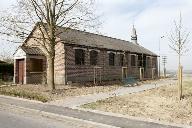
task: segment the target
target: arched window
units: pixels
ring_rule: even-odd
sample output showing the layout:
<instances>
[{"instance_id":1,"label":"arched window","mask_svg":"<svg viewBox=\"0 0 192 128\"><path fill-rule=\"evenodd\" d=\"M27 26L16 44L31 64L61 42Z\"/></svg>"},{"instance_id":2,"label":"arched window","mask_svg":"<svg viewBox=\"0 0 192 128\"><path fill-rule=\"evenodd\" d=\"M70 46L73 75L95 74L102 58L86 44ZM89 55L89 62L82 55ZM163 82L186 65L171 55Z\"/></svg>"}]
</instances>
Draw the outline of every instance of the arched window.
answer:
<instances>
[{"instance_id":1,"label":"arched window","mask_svg":"<svg viewBox=\"0 0 192 128\"><path fill-rule=\"evenodd\" d=\"M93 65L97 65L98 59L98 52L93 50L91 51L90 52L90 64Z\"/></svg>"},{"instance_id":2,"label":"arched window","mask_svg":"<svg viewBox=\"0 0 192 128\"><path fill-rule=\"evenodd\" d=\"M111 52L109 54L109 64L110 66L114 66L115 64L115 54Z\"/></svg>"},{"instance_id":3,"label":"arched window","mask_svg":"<svg viewBox=\"0 0 192 128\"><path fill-rule=\"evenodd\" d=\"M75 49L75 64L78 65L84 65L85 63L85 51L81 49Z\"/></svg>"}]
</instances>

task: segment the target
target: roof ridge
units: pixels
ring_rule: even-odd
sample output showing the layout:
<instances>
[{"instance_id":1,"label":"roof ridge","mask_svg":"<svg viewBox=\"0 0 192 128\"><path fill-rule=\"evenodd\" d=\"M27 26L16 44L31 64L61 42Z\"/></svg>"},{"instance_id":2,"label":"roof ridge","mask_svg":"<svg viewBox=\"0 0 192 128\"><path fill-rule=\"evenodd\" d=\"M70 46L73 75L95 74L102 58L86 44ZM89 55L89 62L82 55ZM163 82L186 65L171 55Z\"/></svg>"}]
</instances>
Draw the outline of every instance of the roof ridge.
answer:
<instances>
[{"instance_id":1,"label":"roof ridge","mask_svg":"<svg viewBox=\"0 0 192 128\"><path fill-rule=\"evenodd\" d=\"M84 31L77 29L67 27L57 26L58 27L63 29L67 28L66 29L74 30L72 31L77 31L89 34L102 37L105 38L116 40L119 40L120 41L129 43L138 47L139 46L140 47L141 46L143 49L144 47L140 45L138 45L133 43L133 42L126 40L122 39L109 36L101 34L94 33L92 32ZM39 24L39 22L37 23L36 24L35 26L37 26L37 24ZM147 49L147 50L151 52L151 51ZM145 49L146 49L146 48L145 47Z\"/></svg>"},{"instance_id":2,"label":"roof ridge","mask_svg":"<svg viewBox=\"0 0 192 128\"><path fill-rule=\"evenodd\" d=\"M133 42L123 39L118 38L105 35L95 33L86 31L84 31L77 29L69 28L67 28L75 31L84 32L85 33L94 35L103 37L107 38L121 41L130 43L137 46L139 45L133 43ZM61 27L64 28L66 27Z\"/></svg>"},{"instance_id":3,"label":"roof ridge","mask_svg":"<svg viewBox=\"0 0 192 128\"><path fill-rule=\"evenodd\" d=\"M81 40L81 37L77 43L76 41L76 44L83 45L95 46L100 47L100 45L101 45L106 48L117 50L126 50L132 52L142 53L152 55L157 56L156 54L140 45L134 44L133 42L122 39L121 39L100 34L86 31L85 30L83 31L79 29L71 28L67 27L57 26L59 32L60 30L63 33L67 32L67 30L71 30L71 32L75 34L75 33L78 35L70 35L69 38L78 38L78 36L82 36L83 37ZM23 45L27 42L30 36L37 28L37 23L28 37L25 41ZM91 40L91 42L87 42L86 38L87 39L91 39ZM60 38L61 38L65 37L62 33ZM94 38L92 39L90 38ZM70 34L70 31L69 32Z\"/></svg>"},{"instance_id":4,"label":"roof ridge","mask_svg":"<svg viewBox=\"0 0 192 128\"><path fill-rule=\"evenodd\" d=\"M105 35L95 33L91 32L84 31L76 29L72 29L72 30L76 30L82 32L95 35L103 37L106 37L112 39L123 41L131 43L132 42L122 39L113 37Z\"/></svg>"}]
</instances>

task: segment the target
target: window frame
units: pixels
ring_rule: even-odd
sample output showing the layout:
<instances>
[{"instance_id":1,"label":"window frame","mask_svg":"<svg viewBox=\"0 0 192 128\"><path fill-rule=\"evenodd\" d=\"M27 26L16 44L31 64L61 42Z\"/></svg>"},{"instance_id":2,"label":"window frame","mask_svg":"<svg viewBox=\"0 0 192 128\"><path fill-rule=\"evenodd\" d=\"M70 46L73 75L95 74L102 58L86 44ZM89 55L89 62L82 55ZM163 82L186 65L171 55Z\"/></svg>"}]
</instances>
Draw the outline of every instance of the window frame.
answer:
<instances>
[{"instance_id":1,"label":"window frame","mask_svg":"<svg viewBox=\"0 0 192 128\"><path fill-rule=\"evenodd\" d=\"M139 67L143 67L143 56L142 55L138 55L137 66Z\"/></svg>"},{"instance_id":2,"label":"window frame","mask_svg":"<svg viewBox=\"0 0 192 128\"><path fill-rule=\"evenodd\" d=\"M136 55L131 55L131 65L132 67L136 67ZM132 59L133 61L132 57L134 57L134 63L133 63Z\"/></svg>"},{"instance_id":3,"label":"window frame","mask_svg":"<svg viewBox=\"0 0 192 128\"><path fill-rule=\"evenodd\" d=\"M89 54L90 54L90 65L98 65L98 54L99 52L95 50L91 50Z\"/></svg>"},{"instance_id":4,"label":"window frame","mask_svg":"<svg viewBox=\"0 0 192 128\"><path fill-rule=\"evenodd\" d=\"M109 60L109 66L115 66L115 53L111 52L109 54L108 52ZM112 57L112 58L111 59L111 57Z\"/></svg>"},{"instance_id":5,"label":"window frame","mask_svg":"<svg viewBox=\"0 0 192 128\"><path fill-rule=\"evenodd\" d=\"M152 57L152 68L157 68L157 62L158 64L157 59L156 57Z\"/></svg>"},{"instance_id":6,"label":"window frame","mask_svg":"<svg viewBox=\"0 0 192 128\"><path fill-rule=\"evenodd\" d=\"M85 50L82 49L75 49L75 65L85 65ZM79 53L81 51L81 53ZM81 55L80 57L79 55ZM79 57L78 57L79 56Z\"/></svg>"},{"instance_id":7,"label":"window frame","mask_svg":"<svg viewBox=\"0 0 192 128\"><path fill-rule=\"evenodd\" d=\"M124 66L124 59L125 55L123 54L119 54L119 66Z\"/></svg>"},{"instance_id":8,"label":"window frame","mask_svg":"<svg viewBox=\"0 0 192 128\"><path fill-rule=\"evenodd\" d=\"M30 72L43 72L43 59L30 58Z\"/></svg>"}]
</instances>

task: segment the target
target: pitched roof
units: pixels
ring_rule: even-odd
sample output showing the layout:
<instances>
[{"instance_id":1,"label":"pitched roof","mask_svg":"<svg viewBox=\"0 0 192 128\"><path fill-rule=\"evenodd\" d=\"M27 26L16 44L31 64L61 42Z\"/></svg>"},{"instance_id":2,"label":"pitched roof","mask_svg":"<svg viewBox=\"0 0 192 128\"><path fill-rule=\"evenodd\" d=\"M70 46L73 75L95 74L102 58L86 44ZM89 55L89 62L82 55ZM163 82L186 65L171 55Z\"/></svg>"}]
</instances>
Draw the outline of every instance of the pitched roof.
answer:
<instances>
[{"instance_id":1,"label":"pitched roof","mask_svg":"<svg viewBox=\"0 0 192 128\"><path fill-rule=\"evenodd\" d=\"M138 53L150 55L154 56L158 56L156 54L145 48L141 46L128 41L118 39L101 35L91 33L77 30L73 29L67 29L66 31L61 34L60 35L61 41L62 39L64 43L74 44L87 46L94 47L110 49L112 50L127 51L134 53ZM62 28L60 28L60 31L62 31Z\"/></svg>"},{"instance_id":2,"label":"pitched roof","mask_svg":"<svg viewBox=\"0 0 192 128\"><path fill-rule=\"evenodd\" d=\"M21 46L21 48L26 54L31 55L41 55L39 56L43 55L44 55L44 54L41 49L37 47L33 47Z\"/></svg>"},{"instance_id":3,"label":"pitched roof","mask_svg":"<svg viewBox=\"0 0 192 128\"><path fill-rule=\"evenodd\" d=\"M137 53L149 55L154 56L158 56L158 55L140 45L135 44L131 42L123 40L110 37L105 36L92 33L87 32L74 29L66 28L62 27L58 27L58 33L62 31L62 34L59 35L61 40L63 41L63 43L73 44L87 46L100 48L104 48L112 50L127 51L131 52L132 53ZM25 44L28 40L32 34L37 28L38 23L37 23L28 37L23 44ZM39 51L36 49L30 53L35 54L33 53L37 54ZM40 53L42 56L42 51ZM29 51L31 51L30 48ZM37 52L37 53L35 52L36 50Z\"/></svg>"}]
</instances>

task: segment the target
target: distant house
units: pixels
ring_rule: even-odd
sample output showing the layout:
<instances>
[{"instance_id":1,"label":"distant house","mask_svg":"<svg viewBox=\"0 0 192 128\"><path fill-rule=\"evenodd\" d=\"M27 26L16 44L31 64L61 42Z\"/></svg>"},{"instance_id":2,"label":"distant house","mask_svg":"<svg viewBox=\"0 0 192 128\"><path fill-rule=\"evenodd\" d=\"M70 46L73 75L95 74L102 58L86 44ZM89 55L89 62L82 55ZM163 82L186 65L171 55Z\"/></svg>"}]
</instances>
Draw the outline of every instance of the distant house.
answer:
<instances>
[{"instance_id":1,"label":"distant house","mask_svg":"<svg viewBox=\"0 0 192 128\"><path fill-rule=\"evenodd\" d=\"M125 79L129 77L134 77L140 79L149 79L157 77L158 72L157 65L157 55L137 43L137 37L136 30L133 26L133 33L131 37L131 42L109 37L91 33L77 30L73 29L68 29L61 35L56 38L63 40L56 45L55 70L55 84L67 84L67 82L86 82L91 81L93 82L111 80L121 80ZM14 55L14 63L15 67L14 72L14 79L15 83L30 84L37 83L41 83L46 81L46 76L47 66L46 57L43 51L36 41L29 37L17 50ZM34 27L33 32L32 30L31 35L37 33L38 31L37 27ZM65 29L60 27L59 32Z\"/></svg>"}]
</instances>

